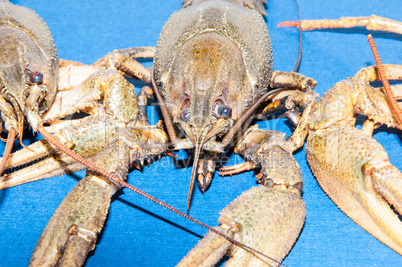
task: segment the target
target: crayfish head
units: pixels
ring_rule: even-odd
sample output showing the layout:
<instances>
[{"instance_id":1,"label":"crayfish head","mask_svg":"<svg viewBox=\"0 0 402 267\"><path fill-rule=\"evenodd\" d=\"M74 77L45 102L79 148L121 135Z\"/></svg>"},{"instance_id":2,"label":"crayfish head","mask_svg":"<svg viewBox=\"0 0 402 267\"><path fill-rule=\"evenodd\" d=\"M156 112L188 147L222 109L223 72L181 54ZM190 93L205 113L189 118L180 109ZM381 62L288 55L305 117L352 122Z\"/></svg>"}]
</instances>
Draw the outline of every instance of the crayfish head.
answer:
<instances>
[{"instance_id":1,"label":"crayfish head","mask_svg":"<svg viewBox=\"0 0 402 267\"><path fill-rule=\"evenodd\" d=\"M181 129L184 134L185 138L180 140L175 148L178 149L193 149L194 159L189 192L188 204L189 206L200 158L204 153L205 148L210 151L214 152L221 147L219 146L210 145L216 142L227 132L234 121L232 117L232 106L226 103L226 100L222 96L222 81L216 78L216 73L202 72L198 70L188 79L185 85L184 98L177 113L177 116L173 118L174 123ZM209 179L207 183L198 183L202 192L206 191L212 179Z\"/></svg>"},{"instance_id":2,"label":"crayfish head","mask_svg":"<svg viewBox=\"0 0 402 267\"><path fill-rule=\"evenodd\" d=\"M155 86L159 86L168 115L164 115L165 121L172 118L168 130L172 132L173 124L182 132L181 136L172 138L172 134L169 134L174 144L173 149L192 149L194 156L193 168L190 186L189 201L191 197L194 182L199 165L198 160L206 155L224 153L224 146L221 145L221 141L235 122L251 105L259 97L256 80L253 75L248 69L247 61L242 49L227 36L213 29L207 29L182 42L173 55L170 62L161 56L156 57L154 63ZM208 184L202 186L208 188Z\"/></svg>"},{"instance_id":3,"label":"crayfish head","mask_svg":"<svg viewBox=\"0 0 402 267\"><path fill-rule=\"evenodd\" d=\"M6 150L3 155L3 159L0 165L0 174L1 174L6 162L16 136L20 136L21 140L25 117L26 116L31 127L36 131L41 122L39 112L46 110L43 100L47 93L47 85L53 84L54 94L56 89L55 83L58 79L54 75L50 75L49 60L41 51L34 40L28 38L24 32L11 28L7 29L0 34L0 99L1 127L6 130L8 134Z\"/></svg>"},{"instance_id":4,"label":"crayfish head","mask_svg":"<svg viewBox=\"0 0 402 267\"><path fill-rule=\"evenodd\" d=\"M20 135L24 122L24 118L29 112L42 113L53 100L53 95L56 89L57 76L50 73L49 60L41 51L34 41L26 38L24 33L20 31L13 31L14 36L9 33L1 34L0 73L1 86L0 97L2 98L0 106L0 110L4 124L4 127L8 132L12 126ZM52 99L47 99L43 101L48 94L48 88L52 87ZM36 125L30 125L36 131Z\"/></svg>"}]
</instances>

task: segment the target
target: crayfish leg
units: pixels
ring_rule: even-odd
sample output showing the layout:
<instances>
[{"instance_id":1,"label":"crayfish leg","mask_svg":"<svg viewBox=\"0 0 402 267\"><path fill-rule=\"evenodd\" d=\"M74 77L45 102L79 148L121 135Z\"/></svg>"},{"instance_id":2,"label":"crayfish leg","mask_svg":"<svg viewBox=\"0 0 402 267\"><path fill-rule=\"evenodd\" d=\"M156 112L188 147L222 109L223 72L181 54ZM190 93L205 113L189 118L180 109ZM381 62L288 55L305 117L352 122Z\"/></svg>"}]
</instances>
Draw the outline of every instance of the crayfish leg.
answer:
<instances>
[{"instance_id":1,"label":"crayfish leg","mask_svg":"<svg viewBox=\"0 0 402 267\"><path fill-rule=\"evenodd\" d=\"M67 60L59 59L59 68L71 66L86 66L88 65L79 62Z\"/></svg>"},{"instance_id":2,"label":"crayfish leg","mask_svg":"<svg viewBox=\"0 0 402 267\"><path fill-rule=\"evenodd\" d=\"M106 70L102 70L91 66L71 66L60 68L60 72L59 89L52 105L42 118L45 123L60 119L77 112L84 111L88 112L99 105L98 101L102 99L103 96L100 82L100 78L106 73Z\"/></svg>"},{"instance_id":3,"label":"crayfish leg","mask_svg":"<svg viewBox=\"0 0 402 267\"><path fill-rule=\"evenodd\" d=\"M380 75L379 74L377 66L373 65L371 66L365 67L360 70L356 74L353 78L362 80L367 82L380 81L381 79ZM389 80L401 80L402 78L402 65L387 64L383 64L383 68Z\"/></svg>"},{"instance_id":4,"label":"crayfish leg","mask_svg":"<svg viewBox=\"0 0 402 267\"><path fill-rule=\"evenodd\" d=\"M16 131L15 130L12 126L9 131L6 146L0 164L0 176L2 175L5 169L11 153L12 148L14 143Z\"/></svg>"},{"instance_id":5,"label":"crayfish leg","mask_svg":"<svg viewBox=\"0 0 402 267\"><path fill-rule=\"evenodd\" d=\"M120 71L124 74L131 78L139 79L151 85L151 73L149 69L141 65L136 59L139 58L153 58L155 55L155 47L139 47L137 48L131 48L116 50L107 55L95 62L92 66L102 67L106 67L108 69L114 69Z\"/></svg>"},{"instance_id":6,"label":"crayfish leg","mask_svg":"<svg viewBox=\"0 0 402 267\"><path fill-rule=\"evenodd\" d=\"M56 158L52 157L49 157L41 161L25 168L19 170L5 175L0 178L0 190L31 182L56 176L75 172L81 170L85 168L84 166L76 162L72 159L68 159L64 162Z\"/></svg>"},{"instance_id":7,"label":"crayfish leg","mask_svg":"<svg viewBox=\"0 0 402 267\"><path fill-rule=\"evenodd\" d=\"M317 83L316 81L311 78L305 76L301 74L293 72L286 72L274 71L270 80L270 82L269 86L272 88L287 88L294 89L302 91L312 91L316 85Z\"/></svg>"}]
</instances>

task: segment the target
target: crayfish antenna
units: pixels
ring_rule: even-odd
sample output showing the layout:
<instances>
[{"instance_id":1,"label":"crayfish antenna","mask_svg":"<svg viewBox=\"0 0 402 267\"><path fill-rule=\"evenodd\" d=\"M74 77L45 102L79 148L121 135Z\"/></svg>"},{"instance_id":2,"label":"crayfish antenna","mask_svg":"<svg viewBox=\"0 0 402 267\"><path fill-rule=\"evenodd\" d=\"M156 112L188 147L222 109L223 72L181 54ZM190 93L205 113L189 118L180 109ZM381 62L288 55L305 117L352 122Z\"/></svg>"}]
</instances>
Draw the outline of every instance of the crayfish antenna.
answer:
<instances>
[{"instance_id":1,"label":"crayfish antenna","mask_svg":"<svg viewBox=\"0 0 402 267\"><path fill-rule=\"evenodd\" d=\"M8 134L6 146L4 151L2 159L0 165L0 176L2 175L4 171L10 155L12 150L15 139L15 136L16 132L14 128L12 127L11 127Z\"/></svg>"},{"instance_id":2,"label":"crayfish antenna","mask_svg":"<svg viewBox=\"0 0 402 267\"><path fill-rule=\"evenodd\" d=\"M391 106L395 113L400 124L402 125L402 111L398 103L397 102L389 83L387 78L380 58L371 34L367 36L367 37L374 56L379 74L380 74L381 80L383 84L385 92L391 105Z\"/></svg>"},{"instance_id":3,"label":"crayfish antenna","mask_svg":"<svg viewBox=\"0 0 402 267\"><path fill-rule=\"evenodd\" d=\"M297 59L293 72L298 72L300 66L302 54L302 29L303 28L299 27L301 20L300 9L299 4L297 0L295 0L298 12L298 21L286 21L281 23L276 26L279 27L295 27L299 29L299 34L298 32L299 40L299 50Z\"/></svg>"},{"instance_id":4,"label":"crayfish antenna","mask_svg":"<svg viewBox=\"0 0 402 267\"><path fill-rule=\"evenodd\" d=\"M195 153L192 171L191 177L189 190L188 194L187 207L187 211L188 213L190 208L191 202L191 200L193 192L196 175L197 165L198 167L199 158L201 150L201 145L199 144L197 144L195 149Z\"/></svg>"},{"instance_id":5,"label":"crayfish antenna","mask_svg":"<svg viewBox=\"0 0 402 267\"><path fill-rule=\"evenodd\" d=\"M299 46L298 56L297 59L293 72L298 72L300 67L301 60L302 54L302 29L300 28L298 28ZM301 20L300 9L299 5L297 0L295 0L297 6L298 14L298 22L299 24Z\"/></svg>"}]
</instances>

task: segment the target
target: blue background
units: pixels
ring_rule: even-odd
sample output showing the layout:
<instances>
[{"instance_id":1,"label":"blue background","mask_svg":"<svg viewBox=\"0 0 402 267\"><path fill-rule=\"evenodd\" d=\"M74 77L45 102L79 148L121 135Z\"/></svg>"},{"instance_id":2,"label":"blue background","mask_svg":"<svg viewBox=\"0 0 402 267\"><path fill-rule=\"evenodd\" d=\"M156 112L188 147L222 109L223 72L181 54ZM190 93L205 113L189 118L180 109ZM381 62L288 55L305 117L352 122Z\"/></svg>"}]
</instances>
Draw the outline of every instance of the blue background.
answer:
<instances>
[{"instance_id":1,"label":"blue background","mask_svg":"<svg viewBox=\"0 0 402 267\"><path fill-rule=\"evenodd\" d=\"M181 1L145 0L127 1L73 0L65 1L16 1L21 5L34 9L48 25L54 36L60 58L78 61L89 64L115 49L142 46L155 46L161 28L170 15L181 7ZM132 192L125 190L112 203L106 226L93 253L87 261L87 266L173 266L197 243L206 230L138 196ZM306 162L304 149L295 153L295 159L299 162L305 184L303 196L307 209L306 222L297 242L284 263L289 266L393 266L402 265L402 257L370 235L354 223L339 210L319 187ZM83 170L73 175L65 175L0 191L0 267L27 265L35 245L48 220L61 201L83 175ZM303 57L300 72L319 81L315 90L321 95L338 81L352 76L361 68L375 63L366 38L367 30L359 28L354 30L315 31L303 33ZM176 169L171 158L166 157L141 171L132 171L129 176L129 183L185 212L191 167ZM383 1L341 0L337 1L299 0L302 19L333 19L345 16L366 16L374 14L402 21L401 0ZM256 184L252 172L231 177L220 177L216 174L210 190L203 195L197 188L194 194L190 215L212 226L217 225L218 212L242 192ZM271 35L274 54L274 70L292 71L297 56L298 38L296 29L275 27L281 21L297 19L297 9L293 0L271 0L267 7L267 25ZM386 33L373 33L382 61L388 63L402 64L402 37ZM402 169L400 132L382 128L386 131L376 131L375 138L384 145L394 165ZM259 123L263 126L281 131L289 135L291 130L283 118L273 121ZM240 157L232 155L227 165L242 162ZM149 108L153 123L157 121L155 107ZM180 158L186 158L186 153L181 153ZM137 82L137 91L142 84Z\"/></svg>"}]
</instances>

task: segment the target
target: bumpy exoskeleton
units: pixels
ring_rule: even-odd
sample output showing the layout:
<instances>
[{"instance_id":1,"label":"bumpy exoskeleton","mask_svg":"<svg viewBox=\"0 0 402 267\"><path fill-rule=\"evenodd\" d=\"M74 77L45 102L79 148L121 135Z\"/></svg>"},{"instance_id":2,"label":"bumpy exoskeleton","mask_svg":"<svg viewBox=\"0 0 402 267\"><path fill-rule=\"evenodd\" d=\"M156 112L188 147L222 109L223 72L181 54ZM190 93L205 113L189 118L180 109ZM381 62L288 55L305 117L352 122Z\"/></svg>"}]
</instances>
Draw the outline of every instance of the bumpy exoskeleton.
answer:
<instances>
[{"instance_id":1,"label":"bumpy exoskeleton","mask_svg":"<svg viewBox=\"0 0 402 267\"><path fill-rule=\"evenodd\" d=\"M169 132L174 149L192 149L194 156L193 170L190 187L189 198L190 202L193 181L197 172L199 188L204 192L209 187L215 167L210 158L225 152L230 145L232 132L237 131L239 126L233 127L235 123L241 121L244 130L250 122L244 114L266 93L268 88L288 87L306 89L315 82L304 77L304 83L297 83L297 74L272 73L272 52L269 35L263 18L259 12L255 10L262 1L231 1L186 1L185 7L172 15L165 25L158 41L154 63L154 79L173 123L177 130L184 133L185 138L177 138ZM282 81L280 77L287 77Z\"/></svg>"},{"instance_id":2,"label":"bumpy exoskeleton","mask_svg":"<svg viewBox=\"0 0 402 267\"><path fill-rule=\"evenodd\" d=\"M311 103L311 113L295 130L301 134L290 139L294 147L300 147L307 134L307 160L319 184L339 208L349 217L379 240L402 255L402 223L396 213L402 214L402 174L396 167L391 164L387 154L379 143L372 138L373 130L382 125L402 129L382 89L372 87L369 83L380 79L376 66L361 69L353 78L338 83L323 95L317 104ZM385 72L390 80L402 80L402 65L384 65ZM367 116L361 131L355 127L357 113ZM400 87L394 87L396 98L401 99Z\"/></svg>"},{"instance_id":3,"label":"bumpy exoskeleton","mask_svg":"<svg viewBox=\"0 0 402 267\"><path fill-rule=\"evenodd\" d=\"M298 127L299 137L293 140L295 145L299 146L307 133L307 159L316 178L322 188L343 212L364 229L400 254L402 254L402 223L400 219L402 214L402 174L396 167L391 164L387 154L381 145L372 138L373 130L382 125L402 129L396 110L392 106L383 88L374 88L368 83L382 79L376 66L361 69L353 78L338 83L325 94L314 108L310 117ZM397 21L373 15L369 17L348 17L332 20L309 20L298 22L283 22L280 26L296 26L305 31L321 29L348 28L362 26L372 31L382 31L402 34L402 23ZM384 72L389 80L402 80L402 65L384 65ZM361 114L367 117L361 130L355 129L356 115ZM392 86L397 101L401 99L400 86Z\"/></svg>"},{"instance_id":4,"label":"bumpy exoskeleton","mask_svg":"<svg viewBox=\"0 0 402 267\"><path fill-rule=\"evenodd\" d=\"M159 103L172 144L172 149L192 149L194 156L194 161L188 201L189 207L194 179L198 172L198 185L204 193L211 183L215 165L212 158L225 152L231 145L232 139L242 125L243 132L250 123L249 117L267 92L268 88L289 88L310 91L316 84L314 80L295 73L272 72L272 52L269 35L263 17L256 9L265 1L237 1L211 0L209 1L186 1L183 8L172 15L163 28L155 51L147 49L148 56L154 56L153 77L149 76L149 72L132 58L138 56L138 49L117 50L97 62L96 65L111 67L149 83L153 81L155 93Z\"/></svg>"}]
</instances>

